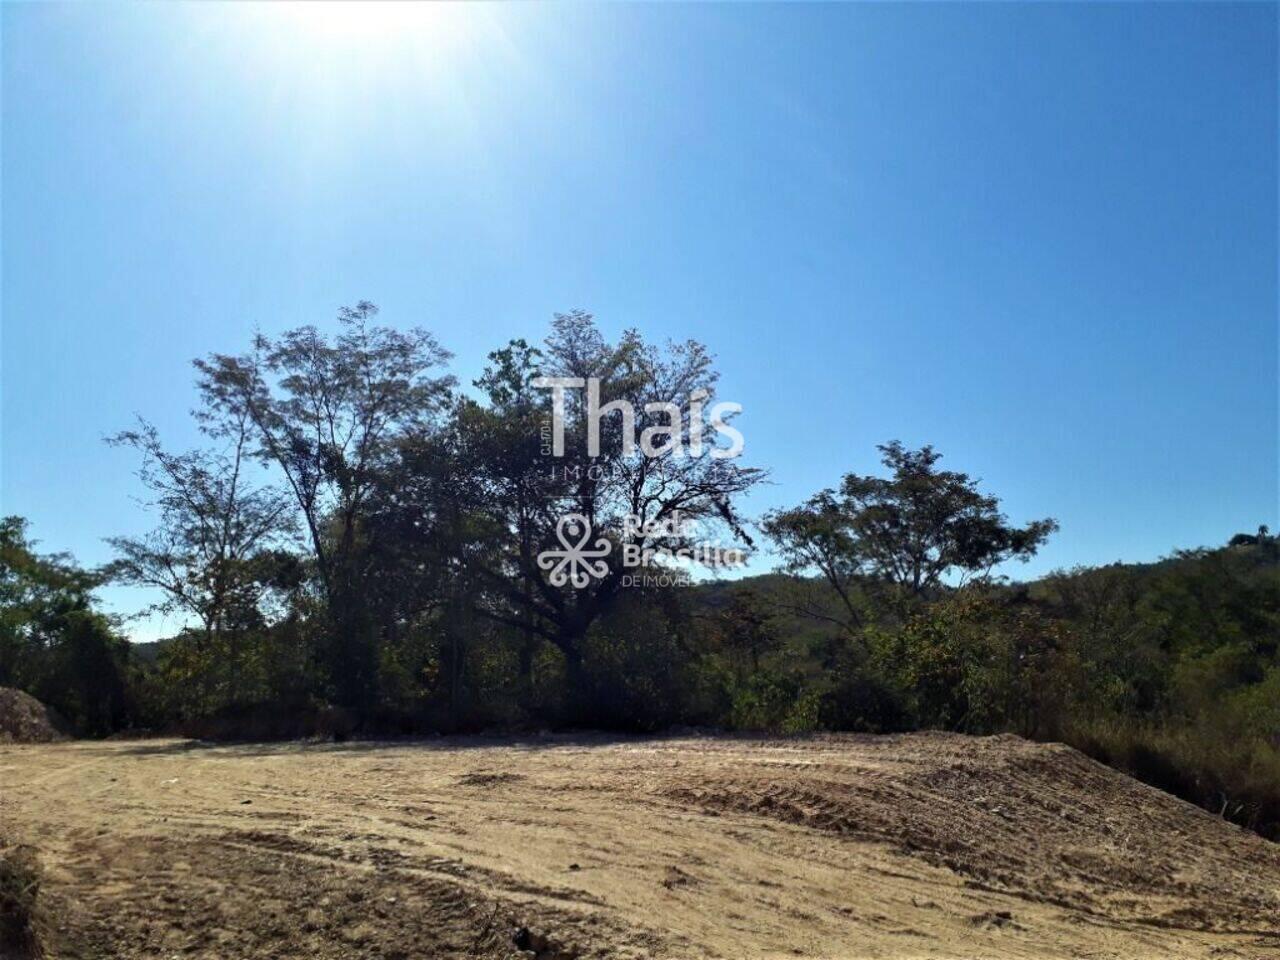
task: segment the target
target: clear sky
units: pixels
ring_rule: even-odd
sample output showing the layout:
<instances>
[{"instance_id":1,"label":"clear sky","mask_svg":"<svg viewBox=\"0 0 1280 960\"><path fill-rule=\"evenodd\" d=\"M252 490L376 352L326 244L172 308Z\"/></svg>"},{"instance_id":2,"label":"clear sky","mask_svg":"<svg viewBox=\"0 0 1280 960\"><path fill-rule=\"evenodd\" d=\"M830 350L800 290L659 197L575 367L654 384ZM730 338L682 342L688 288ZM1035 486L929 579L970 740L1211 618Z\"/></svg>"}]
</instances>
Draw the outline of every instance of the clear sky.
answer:
<instances>
[{"instance_id":1,"label":"clear sky","mask_svg":"<svg viewBox=\"0 0 1280 960\"><path fill-rule=\"evenodd\" d=\"M949 466L979 474L1018 522L1052 514L1063 528L1024 574L1080 563L1143 560L1277 522L1277 6L1270 4L531 6L307 10L302 4L5 4L3 8L3 336L1 509L29 517L41 545L95 564L110 557L102 537L145 529L132 456L100 442L141 412L176 446L192 442L192 357L244 348L255 325L270 333L308 321L329 327L338 305L370 298L390 325L426 325L456 354L455 372L466 382L509 337L540 338L553 311L591 309L611 333L635 325L652 338L701 338L719 355L724 397L742 402L747 460L773 469L773 484L748 504L755 514L876 466L875 442L935 443ZM104 596L119 611L141 604L140 594L112 589Z\"/></svg>"}]
</instances>

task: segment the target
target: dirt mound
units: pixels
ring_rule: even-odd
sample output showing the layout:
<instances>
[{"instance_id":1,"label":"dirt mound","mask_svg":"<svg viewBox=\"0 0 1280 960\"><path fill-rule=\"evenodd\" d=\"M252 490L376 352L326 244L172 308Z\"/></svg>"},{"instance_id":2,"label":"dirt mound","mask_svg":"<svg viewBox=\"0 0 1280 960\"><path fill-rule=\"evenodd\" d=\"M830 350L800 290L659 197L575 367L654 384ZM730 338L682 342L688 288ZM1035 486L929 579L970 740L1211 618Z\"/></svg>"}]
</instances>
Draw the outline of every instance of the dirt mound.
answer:
<instances>
[{"instance_id":1,"label":"dirt mound","mask_svg":"<svg viewBox=\"0 0 1280 960\"><path fill-rule=\"evenodd\" d=\"M1065 957L1275 960L1280 957L1280 847L1053 744L928 733L885 737L611 739L588 737L533 741L449 738L421 742L204 745L181 741L79 742L51 747L0 747L0 826L13 821L41 853L49 915L86 950L62 960L142 960L180 955L198 960L382 960L430 957L446 960L748 960L881 958L885 960L1060 960Z\"/></svg>"},{"instance_id":2,"label":"dirt mound","mask_svg":"<svg viewBox=\"0 0 1280 960\"><path fill-rule=\"evenodd\" d=\"M1114 919L1205 930L1269 933L1280 931L1280 890L1258 882L1262 876L1280 877L1280 847L1095 762L1063 744L1035 744L1010 736L978 738L936 733L897 737L829 738L829 748L855 744L860 763L843 769L832 763L787 764L787 773L745 764L708 781L666 783L660 790L666 797L712 810L750 813L856 839L889 843L900 851L965 877L969 885ZM823 741L795 744L797 757L812 756Z\"/></svg>"},{"instance_id":3,"label":"dirt mound","mask_svg":"<svg viewBox=\"0 0 1280 960\"><path fill-rule=\"evenodd\" d=\"M61 722L56 713L33 697L17 689L0 687L0 743L41 743L65 739L60 730Z\"/></svg>"}]
</instances>

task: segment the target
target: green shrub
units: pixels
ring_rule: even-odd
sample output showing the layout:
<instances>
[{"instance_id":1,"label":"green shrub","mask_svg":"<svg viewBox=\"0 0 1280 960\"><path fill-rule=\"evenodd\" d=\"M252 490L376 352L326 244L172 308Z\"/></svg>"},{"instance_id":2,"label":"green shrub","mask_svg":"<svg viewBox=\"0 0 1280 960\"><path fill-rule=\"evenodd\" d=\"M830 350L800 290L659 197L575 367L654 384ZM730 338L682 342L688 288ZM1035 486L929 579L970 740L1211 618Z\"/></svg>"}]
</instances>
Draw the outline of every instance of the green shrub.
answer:
<instances>
[{"instance_id":1,"label":"green shrub","mask_svg":"<svg viewBox=\"0 0 1280 960\"><path fill-rule=\"evenodd\" d=\"M793 734L810 732L818 728L821 702L820 694L806 689L802 678L794 674L772 673L757 673L740 682L735 682L731 689L730 725L737 729Z\"/></svg>"},{"instance_id":2,"label":"green shrub","mask_svg":"<svg viewBox=\"0 0 1280 960\"><path fill-rule=\"evenodd\" d=\"M922 609L900 627L870 630L871 667L898 691L912 725L974 733L1013 731L1032 737L1053 736L1061 726L1073 690L1078 686L1078 669L1063 625L1042 616L1035 608L1008 603L988 589L980 586L959 591Z\"/></svg>"},{"instance_id":3,"label":"green shrub","mask_svg":"<svg viewBox=\"0 0 1280 960\"><path fill-rule=\"evenodd\" d=\"M1280 748L1258 737L1237 737L1218 727L1183 725L1136 724L1115 718L1105 721L1079 722L1067 731L1067 741L1089 755L1144 782L1189 801L1274 840L1280 840Z\"/></svg>"}]
</instances>

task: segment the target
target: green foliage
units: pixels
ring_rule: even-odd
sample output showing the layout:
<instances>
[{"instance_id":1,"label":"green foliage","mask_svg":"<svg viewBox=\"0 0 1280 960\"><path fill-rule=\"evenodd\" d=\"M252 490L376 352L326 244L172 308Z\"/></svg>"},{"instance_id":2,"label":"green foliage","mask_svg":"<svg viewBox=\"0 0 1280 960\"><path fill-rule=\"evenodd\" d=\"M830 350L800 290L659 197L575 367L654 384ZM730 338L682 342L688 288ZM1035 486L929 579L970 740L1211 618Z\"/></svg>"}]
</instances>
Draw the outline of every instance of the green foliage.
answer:
<instances>
[{"instance_id":1,"label":"green foliage","mask_svg":"<svg viewBox=\"0 0 1280 960\"><path fill-rule=\"evenodd\" d=\"M0 521L0 685L22 688L55 709L78 733L101 736L129 723L132 712L128 688L129 645L116 635L108 618L93 610L93 592L100 578L77 568L66 556L38 556L26 535L26 524L21 518L10 517Z\"/></svg>"},{"instance_id":2,"label":"green foliage","mask_svg":"<svg viewBox=\"0 0 1280 960\"><path fill-rule=\"evenodd\" d=\"M307 540L328 627L323 654L328 670L329 693L347 707L369 712L376 694L377 619L367 602L372 584L366 521L368 503L392 467L401 442L431 431L450 402L453 378L434 373L451 356L424 330L401 331L374 324L378 308L364 301L338 312L342 331L330 340L311 325L289 330L275 340L258 335L249 354L215 355L196 362L202 405L196 416L217 437L233 429L248 442L248 453L278 476L292 500Z\"/></svg>"},{"instance_id":3,"label":"green foliage","mask_svg":"<svg viewBox=\"0 0 1280 960\"><path fill-rule=\"evenodd\" d=\"M1052 575L1027 587L1025 596L1068 632L1075 681L1062 737L1092 755L1269 835L1280 836L1280 779L1275 758L1280 739L1280 546L1264 526L1256 535L1239 534L1223 548L1180 551L1157 564L1078 569Z\"/></svg>"},{"instance_id":4,"label":"green foliage","mask_svg":"<svg viewBox=\"0 0 1280 960\"><path fill-rule=\"evenodd\" d=\"M820 698L816 692L805 690L802 678L795 675L778 675L765 673L753 675L734 684L731 690L731 706L728 718L730 725L738 729L766 731L789 734L810 732L818 728Z\"/></svg>"},{"instance_id":5,"label":"green foliage","mask_svg":"<svg viewBox=\"0 0 1280 960\"><path fill-rule=\"evenodd\" d=\"M1176 721L1151 722L1122 717L1099 720L1080 719L1066 735L1067 741L1098 759L1152 785L1189 800L1275 840L1280 840L1280 749L1274 740L1238 735L1230 723L1224 727L1194 725Z\"/></svg>"},{"instance_id":6,"label":"green foliage","mask_svg":"<svg viewBox=\"0 0 1280 960\"><path fill-rule=\"evenodd\" d=\"M1078 678L1063 625L1046 619L1035 608L1007 603L986 588L974 587L953 593L913 616L902 626L872 632L872 661L898 691L916 725L980 733L1013 730L1032 737L1055 733Z\"/></svg>"},{"instance_id":7,"label":"green foliage","mask_svg":"<svg viewBox=\"0 0 1280 960\"><path fill-rule=\"evenodd\" d=\"M895 440L878 448L890 476L847 474L838 490L823 490L798 507L768 514L763 525L792 572L820 575L841 600L846 616L846 628L857 633L875 616L868 597L879 597L903 611L911 602L944 589L952 573L964 580L987 577L995 566L1010 559L1027 560L1058 526L1051 518L1015 528L999 510L999 499L979 492L976 481L966 474L936 468L941 456L930 445L911 451Z\"/></svg>"},{"instance_id":8,"label":"green foliage","mask_svg":"<svg viewBox=\"0 0 1280 960\"><path fill-rule=\"evenodd\" d=\"M635 590L621 597L616 607L590 633L585 642L586 660L582 683L564 691L574 701L568 715L618 729L650 731L695 720L697 699L689 633L691 626L678 596L665 596L659 591Z\"/></svg>"},{"instance_id":9,"label":"green foliage","mask_svg":"<svg viewBox=\"0 0 1280 960\"><path fill-rule=\"evenodd\" d=\"M558 315L540 349L519 340L493 352L472 396L459 396L440 367L449 356L427 333L374 326L375 307L365 302L342 312L336 337L305 327L255 341L248 354L212 356L197 363L206 449L173 455L146 423L116 439L139 450L157 521L148 536L116 539L115 580L160 589L162 608L185 615L186 629L135 657L92 601L102 576L34 552L20 518L0 522L0 682L30 691L91 736L139 725L221 736L286 736L568 725L648 731L690 723L790 734L822 729L893 731L925 727L1067 740L1136 775L1273 836L1280 827L1280 545L1265 527L1216 549L1184 550L1157 564L1074 569L1016 586L992 576L996 564L1031 557L1057 526L1049 518L1015 526L969 474L943 470L932 447L881 446L882 475L847 474L840 485L767 517L762 526L784 561L784 573L685 588L623 588L622 548L686 547L693 534L637 532L624 518L695 520L723 540L750 545L740 501L765 475L727 458L643 454L606 429L598 455L590 455L582 390L564 396L565 454L550 463L543 451L552 395L534 385L539 376L600 379L600 404L625 399L636 412L635 433L691 449L695 392L710 407L718 375L701 343L653 345L631 330L610 343L588 313ZM581 514L612 548L603 574L580 586L552 582L537 562L565 514Z\"/></svg>"}]
</instances>

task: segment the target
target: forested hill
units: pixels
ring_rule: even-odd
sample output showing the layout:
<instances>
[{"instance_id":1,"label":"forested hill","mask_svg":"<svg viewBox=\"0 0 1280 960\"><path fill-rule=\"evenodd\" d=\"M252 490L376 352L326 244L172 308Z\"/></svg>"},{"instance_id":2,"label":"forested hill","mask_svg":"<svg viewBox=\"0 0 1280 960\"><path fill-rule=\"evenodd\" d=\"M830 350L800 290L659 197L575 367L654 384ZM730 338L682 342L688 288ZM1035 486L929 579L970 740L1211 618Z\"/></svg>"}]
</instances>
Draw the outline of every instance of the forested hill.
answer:
<instances>
[{"instance_id":1,"label":"forested hill","mask_svg":"<svg viewBox=\"0 0 1280 960\"><path fill-rule=\"evenodd\" d=\"M1035 738L1069 741L1097 758L1276 838L1280 828L1280 543L1266 532L1238 536L1222 547L1181 551L1154 563L1083 567L1028 582L941 588L923 604L901 613L886 606L853 637L841 620L844 605L821 578L776 573L634 596L590 638L591 713L571 715L562 708L563 677L552 650L539 650L526 684L519 679L519 636L479 632L468 639L459 677L440 676L441 649L420 648L419 693L388 705L367 733L577 724L648 731L683 724L797 733L818 729L881 731L940 728L976 733L1011 731ZM131 646L118 639L107 619L91 610L92 577L57 558L42 558L22 548L21 524L5 526L5 611L0 684L25 688L68 717L76 732L98 735L131 728L252 737L347 732L354 723L298 687L315 676L300 643L300 624L285 622L267 634L240 676L257 686L239 697L199 664L196 635ZM866 610L876 609L875 587L867 585ZM268 682L281 683L274 701Z\"/></svg>"},{"instance_id":2,"label":"forested hill","mask_svg":"<svg viewBox=\"0 0 1280 960\"><path fill-rule=\"evenodd\" d=\"M340 310L335 333L307 325L195 360L199 446L175 451L145 419L109 440L137 457L153 528L109 539L115 559L95 572L35 551L24 521L10 517L0 528L0 685L20 688L55 708L81 736L142 729L245 738L572 727L651 731L682 724L796 733L820 729L884 731L931 728L1066 740L1240 821L1274 832L1280 803L1277 539L1265 528L1155 564L1071 570L1027 584L1005 584L991 573L1030 559L1060 528L1054 517L1009 519L996 495L930 445L879 444L879 467L832 478L832 485L757 519L780 573L691 589L637 573L628 557L651 555L663 571L701 541L747 550L756 540L742 506L768 473L740 458L742 433L724 423L706 432L702 408L716 410L718 371L702 343L652 343L632 329L611 342L589 312L556 314L540 347L517 339L495 349L472 391L459 390L446 349L426 330L380 326L372 302ZM133 650L93 596L105 582L147 588L159 610L190 626L165 645ZM601 435L598 406L607 401L635 415ZM593 385L552 398L546 378Z\"/></svg>"}]
</instances>

